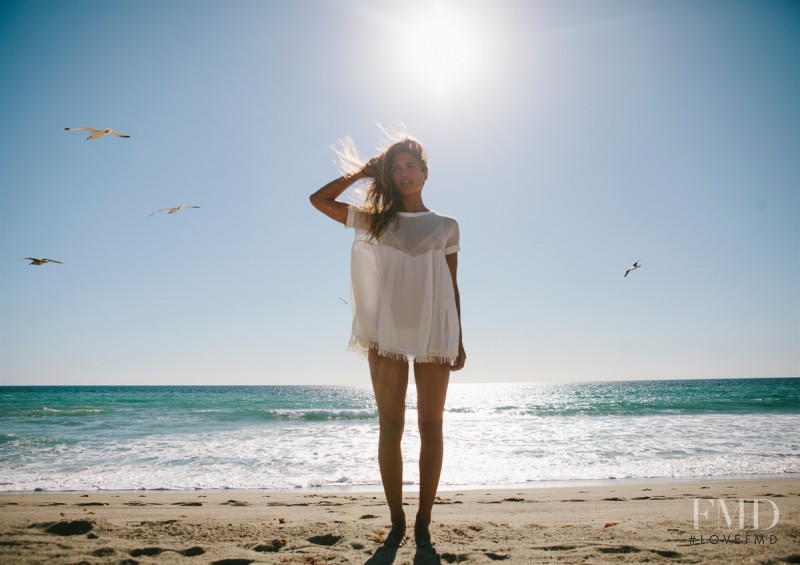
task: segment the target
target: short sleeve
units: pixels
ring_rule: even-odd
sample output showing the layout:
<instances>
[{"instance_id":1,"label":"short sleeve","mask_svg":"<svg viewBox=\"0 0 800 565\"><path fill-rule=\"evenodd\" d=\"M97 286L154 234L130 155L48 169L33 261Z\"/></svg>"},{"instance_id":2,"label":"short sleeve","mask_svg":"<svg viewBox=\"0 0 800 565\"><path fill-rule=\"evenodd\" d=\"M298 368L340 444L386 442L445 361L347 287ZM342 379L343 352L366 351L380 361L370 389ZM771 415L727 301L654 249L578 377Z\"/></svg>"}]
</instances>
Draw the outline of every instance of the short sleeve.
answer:
<instances>
[{"instance_id":1,"label":"short sleeve","mask_svg":"<svg viewBox=\"0 0 800 565\"><path fill-rule=\"evenodd\" d=\"M449 218L446 234L445 253L447 255L460 251L460 235L458 222L455 219Z\"/></svg>"},{"instance_id":2,"label":"short sleeve","mask_svg":"<svg viewBox=\"0 0 800 565\"><path fill-rule=\"evenodd\" d=\"M346 229L353 229L357 231L368 231L369 227L369 223L368 214L360 210L357 206L349 205L345 226Z\"/></svg>"},{"instance_id":3,"label":"short sleeve","mask_svg":"<svg viewBox=\"0 0 800 565\"><path fill-rule=\"evenodd\" d=\"M348 211L345 224L345 229L355 229L355 225L357 210L356 206L350 205L348 207Z\"/></svg>"}]
</instances>

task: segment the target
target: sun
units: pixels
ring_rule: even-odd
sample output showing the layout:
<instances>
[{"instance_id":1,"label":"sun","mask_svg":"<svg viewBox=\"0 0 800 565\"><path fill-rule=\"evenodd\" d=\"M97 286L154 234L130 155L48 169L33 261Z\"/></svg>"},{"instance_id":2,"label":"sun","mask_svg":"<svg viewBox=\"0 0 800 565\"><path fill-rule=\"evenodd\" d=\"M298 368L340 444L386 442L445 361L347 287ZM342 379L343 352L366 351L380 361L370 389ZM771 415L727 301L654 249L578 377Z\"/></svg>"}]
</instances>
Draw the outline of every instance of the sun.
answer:
<instances>
[{"instance_id":1,"label":"sun","mask_svg":"<svg viewBox=\"0 0 800 565\"><path fill-rule=\"evenodd\" d=\"M410 71L420 73L422 78L439 94L445 94L465 84L475 77L475 72L481 65L481 43L477 27L464 10L460 11L452 5L433 4L417 11L403 30L403 40L400 46L403 52L403 57Z\"/></svg>"}]
</instances>

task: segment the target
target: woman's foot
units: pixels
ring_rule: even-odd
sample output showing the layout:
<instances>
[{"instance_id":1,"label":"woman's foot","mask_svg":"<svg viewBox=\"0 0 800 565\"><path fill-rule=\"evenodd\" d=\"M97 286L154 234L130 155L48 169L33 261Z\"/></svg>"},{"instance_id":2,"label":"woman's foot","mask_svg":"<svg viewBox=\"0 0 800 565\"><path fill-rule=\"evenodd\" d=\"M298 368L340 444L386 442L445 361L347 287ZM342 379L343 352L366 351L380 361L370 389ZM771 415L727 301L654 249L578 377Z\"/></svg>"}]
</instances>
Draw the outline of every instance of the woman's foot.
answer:
<instances>
[{"instance_id":1,"label":"woman's foot","mask_svg":"<svg viewBox=\"0 0 800 565\"><path fill-rule=\"evenodd\" d=\"M404 539L406 530L406 524L404 519L392 523L391 529L385 540L383 545L390 547L400 547Z\"/></svg>"},{"instance_id":2,"label":"woman's foot","mask_svg":"<svg viewBox=\"0 0 800 565\"><path fill-rule=\"evenodd\" d=\"M431 548L433 544L432 545L429 529L430 521L422 521L418 519L415 523L414 530L415 541L417 548Z\"/></svg>"}]
</instances>

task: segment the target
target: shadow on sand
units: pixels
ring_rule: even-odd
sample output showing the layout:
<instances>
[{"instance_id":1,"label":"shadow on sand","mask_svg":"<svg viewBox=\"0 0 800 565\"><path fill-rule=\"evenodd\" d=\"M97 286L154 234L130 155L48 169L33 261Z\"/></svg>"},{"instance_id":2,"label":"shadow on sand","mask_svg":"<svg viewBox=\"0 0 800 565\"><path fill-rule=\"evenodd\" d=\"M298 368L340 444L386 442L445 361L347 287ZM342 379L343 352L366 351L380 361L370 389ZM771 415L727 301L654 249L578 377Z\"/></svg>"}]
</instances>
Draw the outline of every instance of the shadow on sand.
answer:
<instances>
[{"instance_id":1,"label":"shadow on sand","mask_svg":"<svg viewBox=\"0 0 800 565\"><path fill-rule=\"evenodd\" d=\"M365 565L391 565L395 562L398 547L380 546L377 550L365 563ZM440 557L434 548L417 548L414 556L413 565L440 565L441 561Z\"/></svg>"},{"instance_id":2,"label":"shadow on sand","mask_svg":"<svg viewBox=\"0 0 800 565\"><path fill-rule=\"evenodd\" d=\"M413 561L414 565L439 565L442 563L439 555L433 547L429 547L427 548L417 548Z\"/></svg>"},{"instance_id":3,"label":"shadow on sand","mask_svg":"<svg viewBox=\"0 0 800 565\"><path fill-rule=\"evenodd\" d=\"M377 550L365 563L365 565L391 565L395 560L398 548L384 545L381 545Z\"/></svg>"}]
</instances>

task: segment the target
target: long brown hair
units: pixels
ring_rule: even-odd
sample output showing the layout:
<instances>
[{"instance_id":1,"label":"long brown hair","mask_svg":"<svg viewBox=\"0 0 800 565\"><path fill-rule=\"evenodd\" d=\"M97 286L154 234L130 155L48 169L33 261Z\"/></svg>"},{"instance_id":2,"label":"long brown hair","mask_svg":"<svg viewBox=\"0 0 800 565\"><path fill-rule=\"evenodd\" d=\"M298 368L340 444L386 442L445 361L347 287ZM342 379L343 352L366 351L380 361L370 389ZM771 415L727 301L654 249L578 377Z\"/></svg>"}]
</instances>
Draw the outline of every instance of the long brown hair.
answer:
<instances>
[{"instance_id":1,"label":"long brown hair","mask_svg":"<svg viewBox=\"0 0 800 565\"><path fill-rule=\"evenodd\" d=\"M394 158L401 153L408 153L415 157L419 162L423 172L428 172L427 152L419 141L405 134L403 137L393 143L377 157L364 164L358 156L351 138L346 138L342 143L341 148L337 150L342 167L350 168L350 174L362 170L370 176L365 196L365 205L363 209L370 214L370 225L369 232L373 239L378 239L395 218L399 209L399 202L391 180L391 168Z\"/></svg>"}]
</instances>

